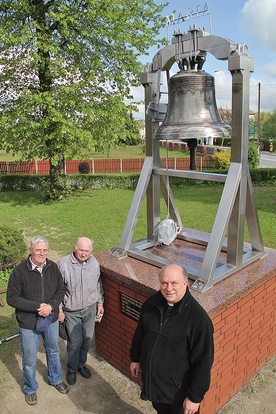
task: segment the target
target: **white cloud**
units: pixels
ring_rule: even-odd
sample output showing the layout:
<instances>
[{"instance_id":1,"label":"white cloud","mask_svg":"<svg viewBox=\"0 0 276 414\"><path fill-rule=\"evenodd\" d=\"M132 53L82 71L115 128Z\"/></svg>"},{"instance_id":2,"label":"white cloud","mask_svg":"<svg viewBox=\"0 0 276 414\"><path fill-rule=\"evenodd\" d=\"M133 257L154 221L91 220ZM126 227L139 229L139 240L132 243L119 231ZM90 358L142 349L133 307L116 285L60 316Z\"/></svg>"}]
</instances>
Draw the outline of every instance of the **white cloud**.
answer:
<instances>
[{"instance_id":1,"label":"white cloud","mask_svg":"<svg viewBox=\"0 0 276 414\"><path fill-rule=\"evenodd\" d=\"M268 64L263 67L263 73L268 76L275 79L276 81L276 61L273 62ZM276 43L276 38L275 41Z\"/></svg>"},{"instance_id":2,"label":"white cloud","mask_svg":"<svg viewBox=\"0 0 276 414\"><path fill-rule=\"evenodd\" d=\"M272 51L276 51L275 21L276 21L276 0L248 0L245 4L242 11L243 20L246 30L248 30L256 40L260 41L263 45L263 46Z\"/></svg>"},{"instance_id":3,"label":"white cloud","mask_svg":"<svg viewBox=\"0 0 276 414\"><path fill-rule=\"evenodd\" d=\"M276 98L275 100L276 92L276 83L272 84L261 84L260 87L260 106L261 112L263 111L268 112L266 111L276 110Z\"/></svg>"},{"instance_id":4,"label":"white cloud","mask_svg":"<svg viewBox=\"0 0 276 414\"><path fill-rule=\"evenodd\" d=\"M215 82L216 100L216 101L218 109L221 108L226 109L231 109L231 100L232 82L232 78L230 74L231 73L226 73L221 70L219 70L214 73Z\"/></svg>"},{"instance_id":5,"label":"white cloud","mask_svg":"<svg viewBox=\"0 0 276 414\"><path fill-rule=\"evenodd\" d=\"M135 87L131 87L130 90L130 95L134 96L135 103L136 102L138 102L144 100L144 88L141 84L141 86Z\"/></svg>"},{"instance_id":6,"label":"white cloud","mask_svg":"<svg viewBox=\"0 0 276 414\"><path fill-rule=\"evenodd\" d=\"M126 105L127 104L131 103L135 103L138 109L138 112L133 112L133 117L136 119L144 119L144 114L145 110L144 103L144 88L142 85L138 87L131 87L130 89L130 93L133 97L133 100L129 101L130 100L125 100Z\"/></svg>"}]
</instances>

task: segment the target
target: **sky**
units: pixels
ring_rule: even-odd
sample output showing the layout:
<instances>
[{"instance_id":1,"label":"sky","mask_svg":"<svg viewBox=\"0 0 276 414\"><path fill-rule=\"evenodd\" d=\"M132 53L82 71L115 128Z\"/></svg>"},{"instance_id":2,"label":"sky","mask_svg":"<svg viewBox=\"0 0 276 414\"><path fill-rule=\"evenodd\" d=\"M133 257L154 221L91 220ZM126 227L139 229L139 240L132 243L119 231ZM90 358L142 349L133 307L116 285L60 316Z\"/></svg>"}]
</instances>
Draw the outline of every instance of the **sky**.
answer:
<instances>
[{"instance_id":1,"label":"sky","mask_svg":"<svg viewBox=\"0 0 276 414\"><path fill-rule=\"evenodd\" d=\"M237 43L247 45L249 56L254 60L254 71L251 75L250 82L250 110L257 112L259 99L261 112L276 110L276 0L211 0L207 1L195 0L170 0L168 5L162 12L162 16L171 16L175 10L175 19L180 14L184 16L189 15L191 10L207 11L204 15L178 24L163 28L161 36L168 37L170 44L174 30L187 32L190 26L196 25L198 29L204 28L211 34L225 38ZM217 60L214 56L208 53L203 69L215 78L216 101L218 108L231 109L232 76L228 69L228 61ZM157 44L149 50L149 56L142 56L140 60L145 64L152 61L153 57L158 52ZM144 99L144 90L142 86L132 90L136 102ZM139 113L133 116L138 119L144 119L144 106L142 103L139 107ZM156 0L156 4L161 4L165 1ZM176 68L172 75L179 69Z\"/></svg>"}]
</instances>

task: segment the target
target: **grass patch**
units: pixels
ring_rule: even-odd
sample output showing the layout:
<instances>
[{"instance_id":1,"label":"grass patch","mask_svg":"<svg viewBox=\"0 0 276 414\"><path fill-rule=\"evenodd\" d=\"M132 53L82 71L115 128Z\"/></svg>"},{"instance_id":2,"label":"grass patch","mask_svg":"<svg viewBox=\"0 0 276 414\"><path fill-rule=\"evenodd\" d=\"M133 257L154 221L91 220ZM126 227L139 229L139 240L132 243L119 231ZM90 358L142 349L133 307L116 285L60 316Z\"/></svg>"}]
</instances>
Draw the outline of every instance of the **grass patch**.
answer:
<instances>
[{"instance_id":1,"label":"grass patch","mask_svg":"<svg viewBox=\"0 0 276 414\"><path fill-rule=\"evenodd\" d=\"M64 202L60 203L50 202L44 203L42 192L27 192L21 193L11 192L1 193L1 199L0 203L3 208L1 218L5 222L9 221L13 216L13 224L24 231L25 238L29 238L36 234L41 234L46 236L49 240L51 248L59 252L61 256L70 252L72 245L78 236L85 235L94 239L95 243L95 251L101 251L115 246L119 243L124 224L126 219L133 195L133 191L115 189L117 190L87 190L80 192L76 192ZM138 237L142 238L142 232Z\"/></svg>"},{"instance_id":2,"label":"grass patch","mask_svg":"<svg viewBox=\"0 0 276 414\"><path fill-rule=\"evenodd\" d=\"M8 223L12 220L13 225L23 230L26 239L38 234L46 236L49 240L52 249L58 252L62 256L70 252L72 244L78 236L85 235L92 238L95 242L94 248L96 252L108 249L117 246L120 240L134 193L134 190L119 189L94 190L76 191L65 202L44 202L42 192L1 192L0 206L1 210L1 223ZM203 231L211 232L223 188L220 184L213 187L195 187L173 188L173 192L184 226ZM275 187L256 187L254 191L262 234L265 246L276 248L276 242L272 231L276 226L275 206L276 202ZM134 241L146 237L146 202L144 202L134 234ZM161 201L161 219L165 218L167 214L165 204ZM246 238L249 242L248 234L246 229Z\"/></svg>"},{"instance_id":3,"label":"grass patch","mask_svg":"<svg viewBox=\"0 0 276 414\"><path fill-rule=\"evenodd\" d=\"M87 158L90 159L103 159L107 158L111 159L124 158L122 159L129 158L141 158L145 157L145 146L141 145L131 146L132 147L123 146L116 148L111 148L109 156L104 152L82 151L81 157L75 157L75 159ZM0 161L16 161L20 159L21 155L22 154L18 153L13 157L12 153L8 153L0 149ZM170 158L189 157L189 152L185 152L173 150L169 150L168 155ZM167 150L161 146L160 151L160 156L166 158L167 154Z\"/></svg>"}]
</instances>

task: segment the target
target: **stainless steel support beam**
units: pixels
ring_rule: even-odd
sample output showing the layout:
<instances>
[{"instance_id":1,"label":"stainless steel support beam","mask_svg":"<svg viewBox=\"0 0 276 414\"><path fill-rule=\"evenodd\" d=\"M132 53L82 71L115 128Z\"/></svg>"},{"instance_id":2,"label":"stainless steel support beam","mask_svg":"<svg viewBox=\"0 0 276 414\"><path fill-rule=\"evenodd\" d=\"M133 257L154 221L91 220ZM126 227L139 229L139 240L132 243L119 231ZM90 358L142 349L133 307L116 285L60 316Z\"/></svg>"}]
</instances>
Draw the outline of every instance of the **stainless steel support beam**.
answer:
<instances>
[{"instance_id":1,"label":"stainless steel support beam","mask_svg":"<svg viewBox=\"0 0 276 414\"><path fill-rule=\"evenodd\" d=\"M150 70L141 74L141 82L145 89L145 109L151 104L151 108L155 108L157 115L160 95L161 71L168 73L172 65L178 60L192 55L196 56L211 53L219 60L228 60L228 68L232 76L232 132L231 161L228 175L207 173L195 171L184 171L161 168L159 149L159 141L153 139L155 129L159 126L160 116L153 120L146 116L146 158L134 196L119 247L113 254L119 258L127 255L137 259L161 267L174 261L154 253L157 238L155 232L156 228L160 221L160 193L162 192L171 217L180 225L181 231L177 238L187 243L192 243L205 248L204 256L199 269L182 263L177 263L187 269L190 278L194 280L192 287L199 291L205 291L221 280L255 260L262 258L265 254L262 241L247 159L248 155L249 90L250 84L250 76L253 71L253 61L248 55L247 46L198 30L194 37L195 43L192 48L189 34L177 34L171 45L165 47L154 56ZM211 233L204 237L185 231L167 178L168 176L225 183L224 187ZM144 197L147 196L147 238L137 243L131 243L135 227ZM246 219L248 224L251 246L244 243L244 232ZM224 262L218 260L222 252L224 256Z\"/></svg>"}]
</instances>

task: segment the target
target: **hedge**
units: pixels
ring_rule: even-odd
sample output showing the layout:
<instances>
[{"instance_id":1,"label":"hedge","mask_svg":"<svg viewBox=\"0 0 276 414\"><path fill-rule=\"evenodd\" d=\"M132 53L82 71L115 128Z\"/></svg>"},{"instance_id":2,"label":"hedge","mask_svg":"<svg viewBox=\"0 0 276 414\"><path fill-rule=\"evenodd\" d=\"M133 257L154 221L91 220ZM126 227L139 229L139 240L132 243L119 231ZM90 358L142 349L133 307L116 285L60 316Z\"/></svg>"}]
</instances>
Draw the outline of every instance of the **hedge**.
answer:
<instances>
[{"instance_id":1,"label":"hedge","mask_svg":"<svg viewBox=\"0 0 276 414\"><path fill-rule=\"evenodd\" d=\"M81 174L67 175L66 178L68 187L73 190L96 189L107 189L118 188L135 189L139 178L139 173L133 173L131 174ZM18 191L43 190L45 183L49 181L49 176L25 175L15 174L17 175L0 175L0 191ZM271 168L250 169L252 181L254 185L276 185L276 169ZM190 179L184 179L176 177L170 177L170 185L176 187L200 185L206 185L205 181ZM213 170L208 172L223 174L227 174L227 171L221 170ZM208 182L207 185L214 184L214 182Z\"/></svg>"}]
</instances>

